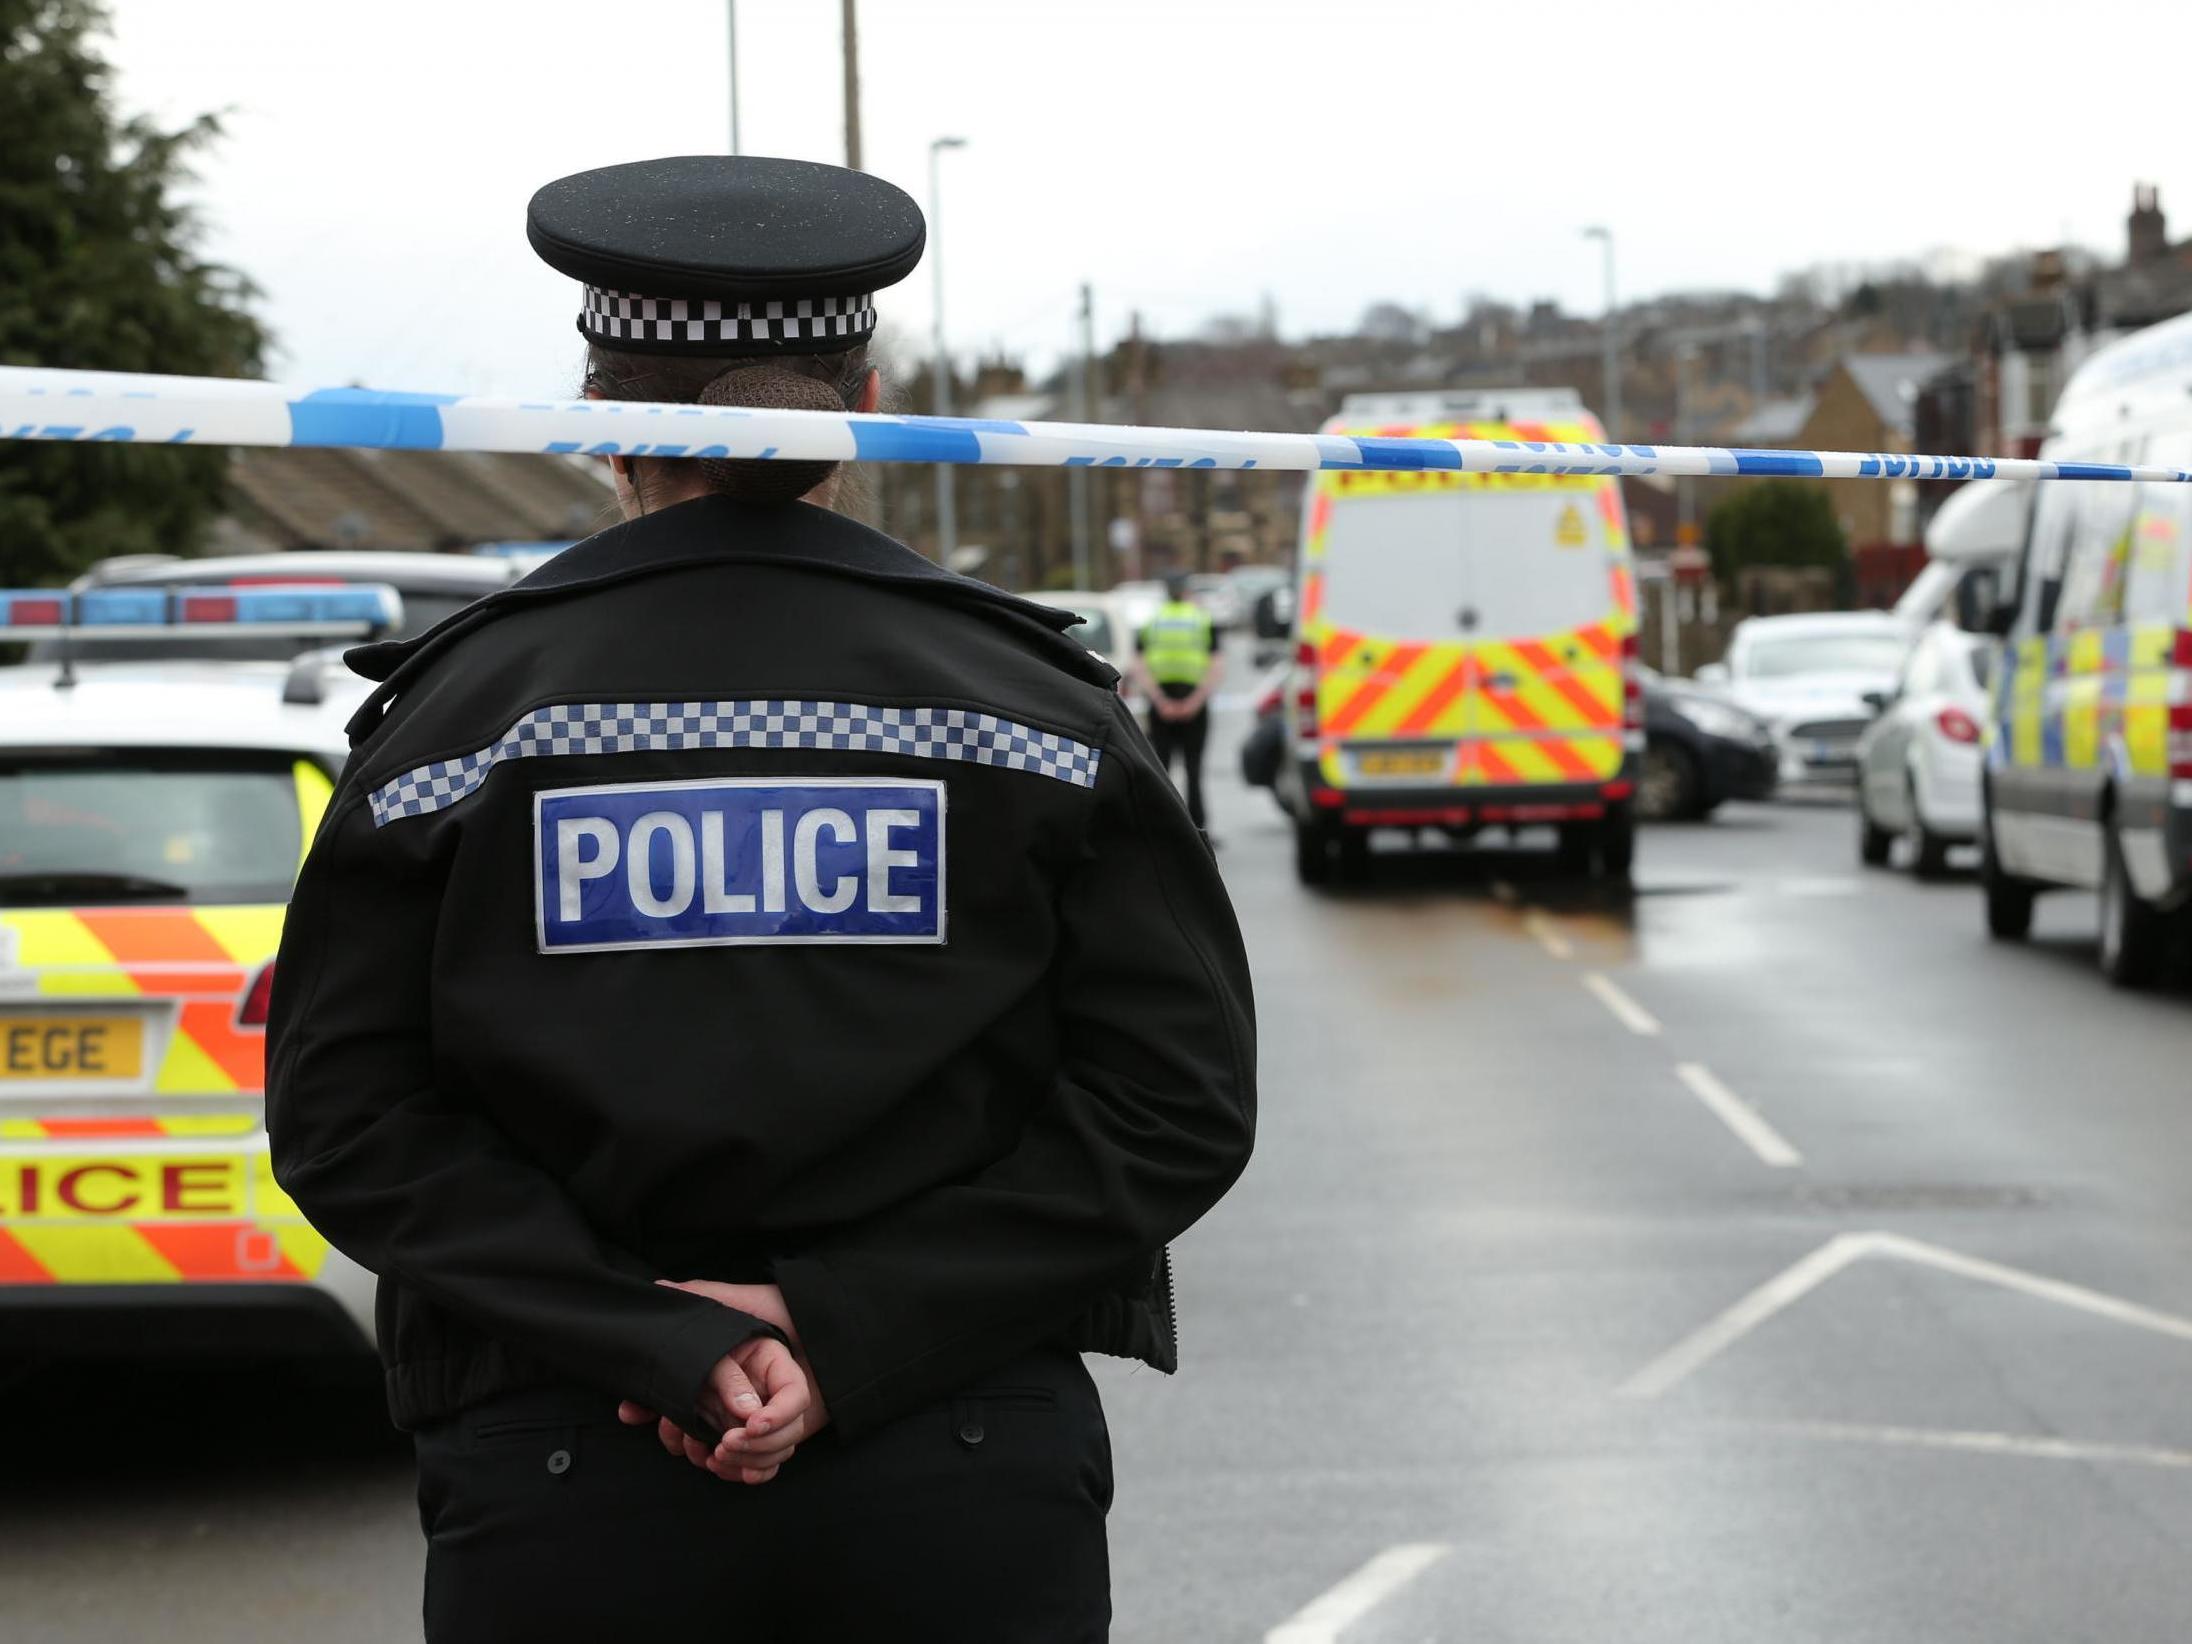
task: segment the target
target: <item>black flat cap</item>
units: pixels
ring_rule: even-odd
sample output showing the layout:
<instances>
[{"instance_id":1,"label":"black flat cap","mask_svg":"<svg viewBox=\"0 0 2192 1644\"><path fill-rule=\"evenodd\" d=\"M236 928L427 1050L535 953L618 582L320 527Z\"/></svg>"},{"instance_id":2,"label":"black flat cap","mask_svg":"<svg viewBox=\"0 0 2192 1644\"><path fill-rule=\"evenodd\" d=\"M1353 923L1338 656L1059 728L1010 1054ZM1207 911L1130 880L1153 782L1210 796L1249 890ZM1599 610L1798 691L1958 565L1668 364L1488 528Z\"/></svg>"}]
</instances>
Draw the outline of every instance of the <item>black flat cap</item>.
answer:
<instances>
[{"instance_id":1,"label":"black flat cap","mask_svg":"<svg viewBox=\"0 0 2192 1644\"><path fill-rule=\"evenodd\" d=\"M528 207L527 238L544 261L587 286L579 330L592 342L636 352L719 354L815 353L848 349L866 340L875 330L874 293L904 278L920 261L926 226L918 206L903 190L873 175L813 162L750 156L684 156L617 165L566 176L537 190Z\"/></svg>"}]
</instances>

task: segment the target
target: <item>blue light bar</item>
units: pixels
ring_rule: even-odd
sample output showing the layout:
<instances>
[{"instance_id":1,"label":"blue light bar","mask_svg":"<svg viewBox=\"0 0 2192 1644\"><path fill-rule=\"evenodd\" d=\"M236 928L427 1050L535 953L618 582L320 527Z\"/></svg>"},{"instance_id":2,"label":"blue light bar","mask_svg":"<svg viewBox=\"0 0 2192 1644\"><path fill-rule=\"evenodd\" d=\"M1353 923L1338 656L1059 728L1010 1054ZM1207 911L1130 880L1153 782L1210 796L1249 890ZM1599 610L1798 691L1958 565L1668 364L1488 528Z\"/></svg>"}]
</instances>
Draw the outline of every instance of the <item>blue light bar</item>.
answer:
<instances>
[{"instance_id":1,"label":"blue light bar","mask_svg":"<svg viewBox=\"0 0 2192 1644\"><path fill-rule=\"evenodd\" d=\"M332 586L218 585L95 588L72 594L65 590L0 590L0 638L20 640L68 635L115 639L234 633L315 637L359 637L400 627L404 616L401 595L385 583Z\"/></svg>"},{"instance_id":2,"label":"blue light bar","mask_svg":"<svg viewBox=\"0 0 2192 1644\"><path fill-rule=\"evenodd\" d=\"M497 541L473 545L468 551L473 556L510 559L548 558L572 545L572 539L530 541Z\"/></svg>"}]
</instances>

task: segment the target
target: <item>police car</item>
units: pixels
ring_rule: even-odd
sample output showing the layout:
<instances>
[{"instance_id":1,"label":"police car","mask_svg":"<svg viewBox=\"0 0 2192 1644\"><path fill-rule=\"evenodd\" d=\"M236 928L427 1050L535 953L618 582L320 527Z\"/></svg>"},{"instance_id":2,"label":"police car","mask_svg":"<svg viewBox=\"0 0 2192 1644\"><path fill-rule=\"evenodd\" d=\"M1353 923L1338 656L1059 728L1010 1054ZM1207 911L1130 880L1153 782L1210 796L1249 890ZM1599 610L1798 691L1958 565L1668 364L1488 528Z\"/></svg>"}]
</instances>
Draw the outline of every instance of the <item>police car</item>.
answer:
<instances>
[{"instance_id":1,"label":"police car","mask_svg":"<svg viewBox=\"0 0 2192 1644\"><path fill-rule=\"evenodd\" d=\"M284 661L281 651L400 630L401 598L388 587L167 586L0 593L0 637L120 656L120 646L282 642L267 660L35 661L0 669L0 1357L211 1349L358 1353L372 1343L372 1280L309 1228L271 1176L263 1118L264 1026L286 898L347 752L344 724L366 691L322 650Z\"/></svg>"}]
</instances>

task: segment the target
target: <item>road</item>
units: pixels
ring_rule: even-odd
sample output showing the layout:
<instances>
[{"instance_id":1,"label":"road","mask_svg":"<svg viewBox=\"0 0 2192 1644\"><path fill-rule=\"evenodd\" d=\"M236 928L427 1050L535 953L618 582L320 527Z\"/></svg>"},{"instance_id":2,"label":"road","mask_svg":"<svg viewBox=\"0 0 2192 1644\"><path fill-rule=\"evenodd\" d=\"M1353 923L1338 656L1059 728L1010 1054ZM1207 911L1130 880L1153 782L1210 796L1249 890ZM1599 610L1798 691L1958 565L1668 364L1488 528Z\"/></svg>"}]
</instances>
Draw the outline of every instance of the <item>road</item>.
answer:
<instances>
[{"instance_id":1,"label":"road","mask_svg":"<svg viewBox=\"0 0 2192 1644\"><path fill-rule=\"evenodd\" d=\"M1972 884L1860 871L1848 812L1817 804L1732 809L1711 824L1648 832L1632 899L1564 883L1531 851L1379 857L1367 885L1313 895L1292 883L1288 836L1266 797L1239 789L1221 737L1212 796L1224 863L1255 958L1262 1020L1263 1122L1257 1162L1231 1199L1180 1244L1182 1376L1101 1365L1121 1479L1112 1528L1119 1641L1421 1644L1431 1640L2161 1640L2192 1636L2192 1191L2192 1100L2183 1078L2192 989L2117 995L2095 973L2089 899L2045 901L2030 945L1988 945ZM419 1559L406 1461L357 1394L296 1387L278 1367L212 1382L149 1365L127 1377L19 1382L1 1408L0 1634L10 1639L380 1640L414 1636Z\"/></svg>"}]
</instances>

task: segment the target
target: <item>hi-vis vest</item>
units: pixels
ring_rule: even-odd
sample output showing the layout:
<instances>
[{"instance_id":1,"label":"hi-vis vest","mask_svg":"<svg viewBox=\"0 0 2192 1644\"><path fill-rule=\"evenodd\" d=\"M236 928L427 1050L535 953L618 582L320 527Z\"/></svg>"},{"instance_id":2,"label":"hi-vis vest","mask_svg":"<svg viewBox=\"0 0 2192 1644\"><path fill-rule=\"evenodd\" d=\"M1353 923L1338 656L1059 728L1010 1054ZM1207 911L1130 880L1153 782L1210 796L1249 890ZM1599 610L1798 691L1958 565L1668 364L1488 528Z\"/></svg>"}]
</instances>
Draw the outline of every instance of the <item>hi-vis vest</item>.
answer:
<instances>
[{"instance_id":1,"label":"hi-vis vest","mask_svg":"<svg viewBox=\"0 0 2192 1644\"><path fill-rule=\"evenodd\" d=\"M1155 613L1142 631L1142 660L1152 679L1159 685L1199 686L1209 671L1214 645L1212 623L1207 613L1189 602L1168 602Z\"/></svg>"}]
</instances>

